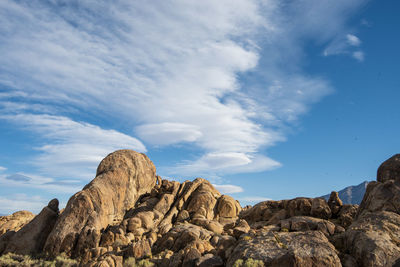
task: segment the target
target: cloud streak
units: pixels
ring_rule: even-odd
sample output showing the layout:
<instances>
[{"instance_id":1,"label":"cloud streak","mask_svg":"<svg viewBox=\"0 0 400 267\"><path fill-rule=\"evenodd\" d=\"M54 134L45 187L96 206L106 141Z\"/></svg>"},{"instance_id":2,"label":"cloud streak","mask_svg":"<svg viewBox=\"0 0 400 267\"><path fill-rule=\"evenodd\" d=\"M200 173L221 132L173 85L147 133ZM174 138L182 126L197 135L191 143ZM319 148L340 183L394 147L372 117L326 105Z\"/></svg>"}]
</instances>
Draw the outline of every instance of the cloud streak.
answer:
<instances>
[{"instance_id":1,"label":"cloud streak","mask_svg":"<svg viewBox=\"0 0 400 267\"><path fill-rule=\"evenodd\" d=\"M50 177L79 178L87 181L94 177L96 167L105 156L115 150L128 148L143 152L147 151L145 146L137 139L113 130L106 130L92 124L81 122L77 122L65 117L60 116L33 114L19 114L15 115L1 115L0 119L9 121L26 131L31 132L41 137L43 145L36 144L33 148L39 153L30 163L38 168L41 174Z\"/></svg>"}]
</instances>

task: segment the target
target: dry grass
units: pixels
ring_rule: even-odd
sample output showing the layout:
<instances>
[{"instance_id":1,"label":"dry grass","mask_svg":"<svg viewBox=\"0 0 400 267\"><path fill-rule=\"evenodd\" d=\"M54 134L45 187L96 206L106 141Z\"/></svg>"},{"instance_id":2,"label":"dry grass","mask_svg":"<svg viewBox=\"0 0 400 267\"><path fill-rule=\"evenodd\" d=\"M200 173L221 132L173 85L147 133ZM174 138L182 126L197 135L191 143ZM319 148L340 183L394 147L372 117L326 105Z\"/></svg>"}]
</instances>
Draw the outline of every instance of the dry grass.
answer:
<instances>
[{"instance_id":1,"label":"dry grass","mask_svg":"<svg viewBox=\"0 0 400 267\"><path fill-rule=\"evenodd\" d=\"M11 253L0 256L0 266L3 267L7 266L12 267L34 267L38 266L43 267L75 267L80 266L78 262L72 259L67 258L62 255L58 256L54 261L49 261L42 259L36 259L31 257L27 255L19 255Z\"/></svg>"}]
</instances>

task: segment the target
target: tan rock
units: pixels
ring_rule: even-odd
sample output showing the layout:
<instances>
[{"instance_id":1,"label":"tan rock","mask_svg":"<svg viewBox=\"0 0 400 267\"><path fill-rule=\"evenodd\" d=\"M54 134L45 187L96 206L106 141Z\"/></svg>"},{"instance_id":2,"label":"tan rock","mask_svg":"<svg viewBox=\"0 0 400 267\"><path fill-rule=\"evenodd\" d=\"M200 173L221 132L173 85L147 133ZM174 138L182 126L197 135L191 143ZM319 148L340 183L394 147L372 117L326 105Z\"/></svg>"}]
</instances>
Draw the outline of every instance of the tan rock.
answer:
<instances>
[{"instance_id":1,"label":"tan rock","mask_svg":"<svg viewBox=\"0 0 400 267\"><path fill-rule=\"evenodd\" d=\"M331 210L333 215L337 215L340 209L343 204L343 203L339 197L338 192L334 191L332 191L329 198L328 203L328 205L330 209Z\"/></svg>"},{"instance_id":2,"label":"tan rock","mask_svg":"<svg viewBox=\"0 0 400 267\"><path fill-rule=\"evenodd\" d=\"M25 225L31 221L35 216L34 214L28 211L19 211L12 214L13 215L4 216L0 216L0 236L9 231L15 231L15 232L19 230Z\"/></svg>"},{"instance_id":3,"label":"tan rock","mask_svg":"<svg viewBox=\"0 0 400 267\"><path fill-rule=\"evenodd\" d=\"M400 179L396 181L394 180L387 180L383 183L379 182L370 182L367 187L364 197L360 205L357 216L361 216L362 214L367 212L384 211L390 211L395 213L400 214Z\"/></svg>"},{"instance_id":4,"label":"tan rock","mask_svg":"<svg viewBox=\"0 0 400 267\"><path fill-rule=\"evenodd\" d=\"M238 216L239 212L241 211L241 207L239 203L234 199L231 197L227 195L223 195L218 199L218 203L217 214L221 217L233 218Z\"/></svg>"},{"instance_id":5,"label":"tan rock","mask_svg":"<svg viewBox=\"0 0 400 267\"><path fill-rule=\"evenodd\" d=\"M156 183L155 167L151 161L145 155L129 150L121 150L108 155L100 164L97 170L96 178L80 191L70 198L66 207L49 236L47 240L44 248L47 253L51 255L56 255L64 251L69 256L75 252L79 252L87 248L75 247L77 244L88 244L85 242L79 242L79 238L87 238L87 231L94 232L105 228L110 224L114 224L121 221L126 211L133 207L139 196L150 191ZM90 247L96 247L98 244L90 244Z\"/></svg>"},{"instance_id":6,"label":"tan rock","mask_svg":"<svg viewBox=\"0 0 400 267\"><path fill-rule=\"evenodd\" d=\"M14 234L8 242L5 248L4 253L12 252L18 254L36 254L42 251L44 244L56 221L59 213L58 206L58 202L57 198L50 201L48 206L44 207L40 213L32 220L18 231Z\"/></svg>"},{"instance_id":7,"label":"tan rock","mask_svg":"<svg viewBox=\"0 0 400 267\"><path fill-rule=\"evenodd\" d=\"M334 234L335 232L335 226L332 222L323 219L306 216L295 216L288 219L281 221L281 230L286 229L292 231L303 231L316 230L320 231L326 235L327 237Z\"/></svg>"},{"instance_id":8,"label":"tan rock","mask_svg":"<svg viewBox=\"0 0 400 267\"><path fill-rule=\"evenodd\" d=\"M359 266L372 266L376 267L387 266L392 266L400 257L400 215L392 212L382 211L371 213L364 213L357 221L352 224L344 234L345 236L345 249L357 262Z\"/></svg>"},{"instance_id":9,"label":"tan rock","mask_svg":"<svg viewBox=\"0 0 400 267\"><path fill-rule=\"evenodd\" d=\"M209 254L205 254L205 255L201 257L196 260L195 265L197 267L218 267L223 266L223 260L218 256L217 256L210 253Z\"/></svg>"},{"instance_id":10,"label":"tan rock","mask_svg":"<svg viewBox=\"0 0 400 267\"><path fill-rule=\"evenodd\" d=\"M260 231L253 237L246 239L241 239L231 254L227 262L226 266L233 266L238 259L246 259L250 258L263 261L265 266L278 267L305 266L316 266L320 267L331 266L342 266L334 246L328 240L322 232L318 231L294 232L286 232Z\"/></svg>"},{"instance_id":11,"label":"tan rock","mask_svg":"<svg viewBox=\"0 0 400 267\"><path fill-rule=\"evenodd\" d=\"M125 254L128 257L133 257L136 259L140 259L144 257L147 257L151 255L151 248L149 240L142 240L132 244L126 249Z\"/></svg>"},{"instance_id":12,"label":"tan rock","mask_svg":"<svg viewBox=\"0 0 400 267\"><path fill-rule=\"evenodd\" d=\"M194 218L198 214L204 216L206 219L211 220L214 218L214 208L217 202L217 198L221 195L208 181L204 180L198 187L191 195L191 198L188 204L187 209L190 215L192 212Z\"/></svg>"},{"instance_id":13,"label":"tan rock","mask_svg":"<svg viewBox=\"0 0 400 267\"><path fill-rule=\"evenodd\" d=\"M330 218L332 214L330 209L325 199L323 198L314 198L312 201L311 213L310 214L311 216L324 219L328 219Z\"/></svg>"},{"instance_id":14,"label":"tan rock","mask_svg":"<svg viewBox=\"0 0 400 267\"><path fill-rule=\"evenodd\" d=\"M247 222L246 220L240 219L236 225L233 229L233 235L235 238L239 238L242 234L245 234L249 232L250 231L250 227Z\"/></svg>"},{"instance_id":15,"label":"tan rock","mask_svg":"<svg viewBox=\"0 0 400 267\"><path fill-rule=\"evenodd\" d=\"M357 214L359 206L357 205L346 204L342 206L339 212L338 217L340 224L342 227L346 228L351 225Z\"/></svg>"}]
</instances>

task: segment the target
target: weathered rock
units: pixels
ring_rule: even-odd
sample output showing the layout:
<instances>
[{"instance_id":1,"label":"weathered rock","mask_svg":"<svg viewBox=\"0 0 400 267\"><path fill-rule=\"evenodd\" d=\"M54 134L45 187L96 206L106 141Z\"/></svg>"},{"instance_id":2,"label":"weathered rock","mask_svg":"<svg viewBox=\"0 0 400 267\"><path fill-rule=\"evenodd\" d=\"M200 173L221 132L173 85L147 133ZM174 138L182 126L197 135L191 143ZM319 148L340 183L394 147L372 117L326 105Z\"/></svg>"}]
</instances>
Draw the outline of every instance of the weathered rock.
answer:
<instances>
[{"instance_id":1,"label":"weathered rock","mask_svg":"<svg viewBox=\"0 0 400 267\"><path fill-rule=\"evenodd\" d=\"M35 216L34 214L28 211L19 211L12 214L13 215L4 216L0 216L0 236L9 231L15 231L15 232L19 230L25 225L31 221Z\"/></svg>"},{"instance_id":2,"label":"weathered rock","mask_svg":"<svg viewBox=\"0 0 400 267\"><path fill-rule=\"evenodd\" d=\"M377 172L377 181L382 183L391 180L400 180L400 154L396 154L381 164Z\"/></svg>"},{"instance_id":3,"label":"weathered rock","mask_svg":"<svg viewBox=\"0 0 400 267\"><path fill-rule=\"evenodd\" d=\"M305 216L295 216L288 219L281 221L281 230L286 229L292 231L303 231L316 230L320 231L326 235L327 237L334 234L335 232L335 225L331 222L327 220Z\"/></svg>"},{"instance_id":4,"label":"weathered rock","mask_svg":"<svg viewBox=\"0 0 400 267\"><path fill-rule=\"evenodd\" d=\"M295 216L308 216L311 214L313 199L309 198L300 198L302 197L283 201L284 206L286 211L288 212L288 216L290 217ZM314 209L315 209L319 206L315 206Z\"/></svg>"},{"instance_id":5,"label":"weathered rock","mask_svg":"<svg viewBox=\"0 0 400 267\"><path fill-rule=\"evenodd\" d=\"M179 223L173 227L170 231L157 240L154 246L155 253L158 253L166 249L176 252L184 248L189 245L189 246L199 240L203 240L207 241L210 240L214 233L203 228L199 226L188 223Z\"/></svg>"},{"instance_id":6,"label":"weathered rock","mask_svg":"<svg viewBox=\"0 0 400 267\"><path fill-rule=\"evenodd\" d=\"M295 199L276 201L267 201L261 202L250 208L245 209L240 213L239 217L246 220L252 227L276 224L281 220L295 216L311 216L324 219L327 219L331 217L331 211L326 201L322 198L295 198ZM261 224L255 224L258 222L265 222Z\"/></svg>"},{"instance_id":7,"label":"weathered rock","mask_svg":"<svg viewBox=\"0 0 400 267\"><path fill-rule=\"evenodd\" d=\"M76 247L76 244L84 244L90 247L97 247L99 240L95 240L91 245L86 242L79 242L79 239L87 239L89 234L105 228L109 225L122 220L126 211L133 207L139 196L150 191L156 183L155 167L151 161L143 154L128 150L121 150L108 155L100 164L97 170L96 178L80 191L70 198L66 207L49 236L47 240L44 248L47 253L51 255L56 255L64 251L67 255L80 254L87 247Z\"/></svg>"},{"instance_id":8,"label":"weathered rock","mask_svg":"<svg viewBox=\"0 0 400 267\"><path fill-rule=\"evenodd\" d=\"M338 217L340 224L342 227L346 228L351 225L357 214L359 206L358 205L354 205L346 204L342 206L339 212Z\"/></svg>"},{"instance_id":9,"label":"weathered rock","mask_svg":"<svg viewBox=\"0 0 400 267\"><path fill-rule=\"evenodd\" d=\"M194 266L196 261L201 257L201 253L195 248L192 247L187 250L189 251L186 251L183 262L182 267L190 267Z\"/></svg>"},{"instance_id":10,"label":"weathered rock","mask_svg":"<svg viewBox=\"0 0 400 267\"><path fill-rule=\"evenodd\" d=\"M343 204L343 203L339 197L339 196L338 192L334 191L331 192L328 202L328 205L332 213L332 215L337 215L340 210L340 209Z\"/></svg>"},{"instance_id":11,"label":"weathered rock","mask_svg":"<svg viewBox=\"0 0 400 267\"><path fill-rule=\"evenodd\" d=\"M215 246L216 246L217 253L221 258L226 259L229 257L235 246L237 241L234 237L227 235L221 235L223 236L219 236Z\"/></svg>"},{"instance_id":12,"label":"weathered rock","mask_svg":"<svg viewBox=\"0 0 400 267\"><path fill-rule=\"evenodd\" d=\"M250 227L246 221L246 220L241 219L236 225L233 229L233 235L235 238L239 238L242 234L245 234L249 232L250 231Z\"/></svg>"},{"instance_id":13,"label":"weathered rock","mask_svg":"<svg viewBox=\"0 0 400 267\"><path fill-rule=\"evenodd\" d=\"M11 237L7 244L5 248L4 253L10 252L20 254L36 254L42 251L44 244L56 221L59 213L58 206L58 199L54 199L50 201L48 206L44 207L40 213L36 217L23 227Z\"/></svg>"},{"instance_id":14,"label":"weathered rock","mask_svg":"<svg viewBox=\"0 0 400 267\"><path fill-rule=\"evenodd\" d=\"M400 215L392 212L382 211L371 213L366 213L352 224L344 234L344 242L345 252L353 257L360 266L370 267L368 266L392 266L400 257Z\"/></svg>"},{"instance_id":15,"label":"weathered rock","mask_svg":"<svg viewBox=\"0 0 400 267\"><path fill-rule=\"evenodd\" d=\"M130 245L125 251L125 255L128 257L133 257L136 259L141 259L141 258L150 256L152 254L151 252L151 248L149 240L141 240Z\"/></svg>"},{"instance_id":16,"label":"weathered rock","mask_svg":"<svg viewBox=\"0 0 400 267\"><path fill-rule=\"evenodd\" d=\"M330 209L325 199L323 198L314 198L312 201L311 213L310 214L315 217L324 219L328 219L330 218L332 214Z\"/></svg>"},{"instance_id":17,"label":"weathered rock","mask_svg":"<svg viewBox=\"0 0 400 267\"><path fill-rule=\"evenodd\" d=\"M250 224L261 221L267 221L269 220L278 212L285 209L284 205L284 201L265 201L259 203L252 207L248 207L245 209L243 209L239 216L241 218L246 220ZM310 207L311 209L311 204Z\"/></svg>"},{"instance_id":18,"label":"weathered rock","mask_svg":"<svg viewBox=\"0 0 400 267\"><path fill-rule=\"evenodd\" d=\"M237 216L241 210L241 206L240 205L236 200L231 197L226 195L222 195L218 200L218 205L217 212L220 217L224 217L231 218L237 217Z\"/></svg>"},{"instance_id":19,"label":"weathered rock","mask_svg":"<svg viewBox=\"0 0 400 267\"><path fill-rule=\"evenodd\" d=\"M322 232L318 231L294 232L284 232L260 231L255 236L245 239L241 239L229 258L227 262L226 266L233 266L236 261L240 259L244 260L250 258L257 260L262 260L265 266L281 267L290 266L341 266L340 260L333 245L331 244Z\"/></svg>"},{"instance_id":20,"label":"weathered rock","mask_svg":"<svg viewBox=\"0 0 400 267\"><path fill-rule=\"evenodd\" d=\"M358 211L358 216L359 216L366 212L385 211L390 211L395 213L400 214L400 180L396 181L392 180L388 180L383 183L379 182L370 182L367 187L367 189Z\"/></svg>"},{"instance_id":21,"label":"weathered rock","mask_svg":"<svg viewBox=\"0 0 400 267\"><path fill-rule=\"evenodd\" d=\"M200 184L196 190L191 194L191 198L189 201L187 208L189 214L193 214L193 218L197 215L203 216L207 219L212 220L215 216L214 212L214 208L217 202L217 200L220 194L208 181Z\"/></svg>"},{"instance_id":22,"label":"weathered rock","mask_svg":"<svg viewBox=\"0 0 400 267\"><path fill-rule=\"evenodd\" d=\"M195 261L195 266L198 267L218 267L223 266L223 260L218 256L216 256L212 254L205 254L205 255L197 259L196 263Z\"/></svg>"}]
</instances>

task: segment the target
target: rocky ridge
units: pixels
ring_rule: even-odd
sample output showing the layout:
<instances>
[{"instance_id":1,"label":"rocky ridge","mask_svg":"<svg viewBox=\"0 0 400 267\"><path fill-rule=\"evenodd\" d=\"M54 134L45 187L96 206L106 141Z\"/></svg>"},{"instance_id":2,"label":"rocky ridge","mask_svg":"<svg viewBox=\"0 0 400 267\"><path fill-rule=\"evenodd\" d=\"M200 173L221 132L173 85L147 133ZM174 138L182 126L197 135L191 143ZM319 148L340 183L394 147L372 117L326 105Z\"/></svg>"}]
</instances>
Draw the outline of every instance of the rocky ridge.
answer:
<instances>
[{"instance_id":1,"label":"rocky ridge","mask_svg":"<svg viewBox=\"0 0 400 267\"><path fill-rule=\"evenodd\" d=\"M346 266L397 266L400 262L400 155L396 155L384 162L379 168L376 182L369 183L361 205L343 204L337 192L332 192L327 202L324 198L299 198L277 201L264 201L252 207L243 208L232 197L220 194L207 180L199 178L181 183L165 180L156 175L156 169L146 155L129 150L121 150L108 155L99 165L95 179L70 198L66 207L61 213L58 209L58 201L54 199L36 216L27 212L17 212L12 215L0 217L0 255L10 253L37 256L49 259L62 255L75 259L83 266L130 266L131 259L145 259L148 264L156 266Z\"/></svg>"}]
</instances>

